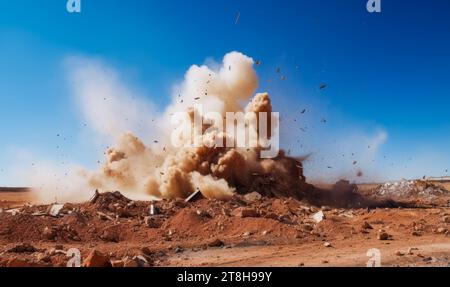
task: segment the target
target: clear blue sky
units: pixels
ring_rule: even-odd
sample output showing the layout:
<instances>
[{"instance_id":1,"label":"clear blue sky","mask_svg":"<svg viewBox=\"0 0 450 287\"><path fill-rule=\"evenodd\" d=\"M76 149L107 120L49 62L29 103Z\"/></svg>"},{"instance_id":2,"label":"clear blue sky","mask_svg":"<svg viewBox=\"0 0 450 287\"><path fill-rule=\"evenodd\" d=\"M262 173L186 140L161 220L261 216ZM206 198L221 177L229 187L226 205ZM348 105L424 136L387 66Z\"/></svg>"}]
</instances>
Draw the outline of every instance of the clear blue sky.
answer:
<instances>
[{"instance_id":1,"label":"clear blue sky","mask_svg":"<svg viewBox=\"0 0 450 287\"><path fill-rule=\"evenodd\" d=\"M209 57L219 60L229 51L236 50L264 62L258 70L261 80L260 89L279 94L275 101L285 105L291 101L323 104L328 112L317 116L318 122L322 116L330 117L329 128L342 129L341 123L357 125L359 129L380 127L388 133L388 139L380 152L391 159L378 165L407 165L417 155L432 158L422 170L413 169L405 171L405 177L426 174L443 175L446 168L450 169L450 1L446 0L408 1L382 0L382 14L370 14L365 10L366 0L313 0L307 1L225 0L165 1L137 0L82 0L82 14L70 14L65 11L66 0L24 0L20 1L0 0L0 185L13 184L7 173L12 160L10 156L23 148L57 160L62 152L55 146L64 147L64 156L93 168L97 160L82 136L83 122L67 93L67 85L61 62L67 55L78 54L101 58L120 69L126 81L144 91L151 101L162 107L168 102L172 85L181 79L189 65L202 63ZM286 77L285 81L268 82L274 76L276 67L280 67ZM327 83L328 87L324 92L317 89L321 83ZM239 22L235 24L236 14L240 12Z\"/></svg>"}]
</instances>

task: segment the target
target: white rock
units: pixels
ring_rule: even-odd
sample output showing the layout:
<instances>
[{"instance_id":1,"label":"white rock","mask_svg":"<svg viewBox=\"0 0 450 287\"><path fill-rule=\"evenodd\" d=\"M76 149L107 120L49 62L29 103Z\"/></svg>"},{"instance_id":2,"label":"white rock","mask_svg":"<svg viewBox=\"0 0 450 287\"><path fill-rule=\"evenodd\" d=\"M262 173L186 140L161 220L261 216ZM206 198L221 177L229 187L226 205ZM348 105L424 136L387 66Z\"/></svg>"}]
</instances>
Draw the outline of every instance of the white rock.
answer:
<instances>
[{"instance_id":1,"label":"white rock","mask_svg":"<svg viewBox=\"0 0 450 287\"><path fill-rule=\"evenodd\" d=\"M321 223L319 222L323 221L324 217L325 217L323 212L321 211L318 212L313 215L312 214L312 219L317 223Z\"/></svg>"}]
</instances>

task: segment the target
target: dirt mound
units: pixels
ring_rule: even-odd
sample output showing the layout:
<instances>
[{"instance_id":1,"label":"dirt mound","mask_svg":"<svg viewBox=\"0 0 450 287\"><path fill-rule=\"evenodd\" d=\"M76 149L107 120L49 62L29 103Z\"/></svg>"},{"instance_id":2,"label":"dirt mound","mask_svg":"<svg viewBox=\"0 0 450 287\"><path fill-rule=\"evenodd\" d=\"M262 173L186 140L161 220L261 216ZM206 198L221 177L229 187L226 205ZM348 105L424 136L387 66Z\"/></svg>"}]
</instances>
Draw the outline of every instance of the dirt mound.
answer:
<instances>
[{"instance_id":1,"label":"dirt mound","mask_svg":"<svg viewBox=\"0 0 450 287\"><path fill-rule=\"evenodd\" d=\"M131 200L122 195L119 191L114 192L110 192L100 193L96 190L95 193L93 197L90 202L93 204L98 208L104 210L109 210L113 211L119 207L124 208Z\"/></svg>"}]
</instances>

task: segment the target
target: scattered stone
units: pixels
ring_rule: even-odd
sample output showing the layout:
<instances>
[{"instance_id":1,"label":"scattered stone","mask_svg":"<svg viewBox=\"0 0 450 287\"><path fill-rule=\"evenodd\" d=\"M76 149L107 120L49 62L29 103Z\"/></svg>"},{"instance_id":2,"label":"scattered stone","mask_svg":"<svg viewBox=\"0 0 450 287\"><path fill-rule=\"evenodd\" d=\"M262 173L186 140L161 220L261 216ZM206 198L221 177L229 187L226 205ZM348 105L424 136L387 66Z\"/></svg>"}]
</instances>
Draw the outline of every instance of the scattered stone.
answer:
<instances>
[{"instance_id":1,"label":"scattered stone","mask_svg":"<svg viewBox=\"0 0 450 287\"><path fill-rule=\"evenodd\" d=\"M316 213L312 216L312 218L316 223L320 223L325 217L325 216L323 212L324 211L320 211Z\"/></svg>"},{"instance_id":2,"label":"scattered stone","mask_svg":"<svg viewBox=\"0 0 450 287\"><path fill-rule=\"evenodd\" d=\"M243 218L248 217L257 217L259 216L258 212L254 209L250 208L240 207L232 211L231 215L236 216L234 217L239 217Z\"/></svg>"},{"instance_id":3,"label":"scattered stone","mask_svg":"<svg viewBox=\"0 0 450 287\"><path fill-rule=\"evenodd\" d=\"M380 240L387 240L391 239L391 235L390 235L386 232L383 230L379 230L377 235L377 239Z\"/></svg>"},{"instance_id":4,"label":"scattered stone","mask_svg":"<svg viewBox=\"0 0 450 287\"><path fill-rule=\"evenodd\" d=\"M414 236L422 236L422 234L421 233L417 231L415 231L411 232L411 235Z\"/></svg>"},{"instance_id":5,"label":"scattered stone","mask_svg":"<svg viewBox=\"0 0 450 287\"><path fill-rule=\"evenodd\" d=\"M396 251L395 255L398 256L403 256L406 254L404 252L400 251Z\"/></svg>"},{"instance_id":6,"label":"scattered stone","mask_svg":"<svg viewBox=\"0 0 450 287\"><path fill-rule=\"evenodd\" d=\"M90 253L83 263L83 267L109 267L110 265L110 261L107 255L104 254L94 249Z\"/></svg>"},{"instance_id":7,"label":"scattered stone","mask_svg":"<svg viewBox=\"0 0 450 287\"><path fill-rule=\"evenodd\" d=\"M141 255L136 255L138 256L134 256L133 259L137 263L138 267L149 267L149 263L145 257Z\"/></svg>"},{"instance_id":8,"label":"scattered stone","mask_svg":"<svg viewBox=\"0 0 450 287\"><path fill-rule=\"evenodd\" d=\"M415 251L420 250L418 248L414 247L409 247L407 253L409 255L413 255L413 251Z\"/></svg>"},{"instance_id":9,"label":"scattered stone","mask_svg":"<svg viewBox=\"0 0 450 287\"><path fill-rule=\"evenodd\" d=\"M51 261L51 256L49 254L45 253L40 253L37 257L37 259L38 261L47 262L47 263Z\"/></svg>"},{"instance_id":10,"label":"scattered stone","mask_svg":"<svg viewBox=\"0 0 450 287\"><path fill-rule=\"evenodd\" d=\"M366 221L365 221L362 226L363 229L373 229L373 227Z\"/></svg>"},{"instance_id":11,"label":"scattered stone","mask_svg":"<svg viewBox=\"0 0 450 287\"><path fill-rule=\"evenodd\" d=\"M27 243L24 243L17 245L7 250L8 253L33 253L38 251L35 247Z\"/></svg>"},{"instance_id":12,"label":"scattered stone","mask_svg":"<svg viewBox=\"0 0 450 287\"><path fill-rule=\"evenodd\" d=\"M125 265L123 260L114 260L110 262L112 267L117 268L123 268L124 266Z\"/></svg>"},{"instance_id":13,"label":"scattered stone","mask_svg":"<svg viewBox=\"0 0 450 287\"><path fill-rule=\"evenodd\" d=\"M207 243L207 246L210 247L220 247L224 245L224 244L220 239L216 238L212 240Z\"/></svg>"},{"instance_id":14,"label":"scattered stone","mask_svg":"<svg viewBox=\"0 0 450 287\"><path fill-rule=\"evenodd\" d=\"M12 209L6 210L4 212L11 214L13 216L15 216L21 213L20 209L16 208Z\"/></svg>"},{"instance_id":15,"label":"scattered stone","mask_svg":"<svg viewBox=\"0 0 450 287\"><path fill-rule=\"evenodd\" d=\"M450 216L443 216L442 219L443 222L446 223L450 223Z\"/></svg>"},{"instance_id":16,"label":"scattered stone","mask_svg":"<svg viewBox=\"0 0 450 287\"><path fill-rule=\"evenodd\" d=\"M142 247L141 250L141 252L145 255L150 256L152 253L150 249L151 248L146 247Z\"/></svg>"},{"instance_id":17,"label":"scattered stone","mask_svg":"<svg viewBox=\"0 0 450 287\"><path fill-rule=\"evenodd\" d=\"M157 219L151 216L148 216L144 218L144 222L147 227L152 228L159 228L161 224L159 223Z\"/></svg>"},{"instance_id":18,"label":"scattered stone","mask_svg":"<svg viewBox=\"0 0 450 287\"><path fill-rule=\"evenodd\" d=\"M303 227L304 230L308 232L313 231L314 227L310 224L304 224Z\"/></svg>"},{"instance_id":19,"label":"scattered stone","mask_svg":"<svg viewBox=\"0 0 450 287\"><path fill-rule=\"evenodd\" d=\"M329 242L325 242L324 245L324 247L328 247L326 248L332 247L332 244Z\"/></svg>"},{"instance_id":20,"label":"scattered stone","mask_svg":"<svg viewBox=\"0 0 450 287\"><path fill-rule=\"evenodd\" d=\"M331 211L332 210L331 207L327 206L322 206L321 210L322 208L322 211L326 212L327 211Z\"/></svg>"},{"instance_id":21,"label":"scattered stone","mask_svg":"<svg viewBox=\"0 0 450 287\"><path fill-rule=\"evenodd\" d=\"M278 220L279 218L280 217L276 214L272 212L268 212L270 213L267 213L264 217L269 219Z\"/></svg>"},{"instance_id":22,"label":"scattered stone","mask_svg":"<svg viewBox=\"0 0 450 287\"><path fill-rule=\"evenodd\" d=\"M123 259L124 265L123 267L128 268L135 268L139 267L139 265L137 261L137 260L129 258L130 257L125 257L127 258Z\"/></svg>"},{"instance_id":23,"label":"scattered stone","mask_svg":"<svg viewBox=\"0 0 450 287\"><path fill-rule=\"evenodd\" d=\"M244 196L245 200L249 201L250 202L255 202L261 200L262 198L261 194L260 194L257 192L254 192L247 194Z\"/></svg>"},{"instance_id":24,"label":"scattered stone","mask_svg":"<svg viewBox=\"0 0 450 287\"><path fill-rule=\"evenodd\" d=\"M196 210L197 215L201 216L199 217L208 218L212 218L211 213L210 215L207 211L201 210Z\"/></svg>"},{"instance_id":25,"label":"scattered stone","mask_svg":"<svg viewBox=\"0 0 450 287\"><path fill-rule=\"evenodd\" d=\"M437 233L442 234L443 234L447 233L447 229L442 227L441 227L437 229Z\"/></svg>"},{"instance_id":26,"label":"scattered stone","mask_svg":"<svg viewBox=\"0 0 450 287\"><path fill-rule=\"evenodd\" d=\"M102 240L110 242L116 242L116 243L120 241L119 230L119 226L117 225L112 225L114 226L109 226L103 229L102 233L100 237Z\"/></svg>"},{"instance_id":27,"label":"scattered stone","mask_svg":"<svg viewBox=\"0 0 450 287\"><path fill-rule=\"evenodd\" d=\"M48 240L54 240L56 238L57 234L56 230L52 228L46 227L45 226L43 233L44 238Z\"/></svg>"}]
</instances>

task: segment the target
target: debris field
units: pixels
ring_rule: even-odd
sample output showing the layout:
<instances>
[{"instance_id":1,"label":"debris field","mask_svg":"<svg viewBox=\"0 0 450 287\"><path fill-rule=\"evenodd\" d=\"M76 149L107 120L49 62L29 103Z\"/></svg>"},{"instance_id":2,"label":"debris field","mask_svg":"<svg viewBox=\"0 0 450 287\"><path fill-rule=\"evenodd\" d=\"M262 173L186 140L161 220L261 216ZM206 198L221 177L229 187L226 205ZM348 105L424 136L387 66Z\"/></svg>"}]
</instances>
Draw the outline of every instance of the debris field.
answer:
<instances>
[{"instance_id":1,"label":"debris field","mask_svg":"<svg viewBox=\"0 0 450 287\"><path fill-rule=\"evenodd\" d=\"M369 259L366 254L369 248L378 248L382 252L384 263L390 266L448 266L450 262L450 212L448 191L433 193L433 184L420 181L415 182L422 190L408 195L405 201L398 200L403 196L395 197L391 185L382 185L369 191L359 192L357 186L342 180L327 190L317 188L302 198L264 195L260 193L237 194L227 201L208 199L197 193L186 199L154 201L134 201L117 192L94 193L91 201L81 204L23 205L10 208L4 200L0 205L0 266L13 267L63 267L70 263L73 253L68 252L74 248L80 252L80 265L88 267L143 267L176 266L365 266ZM443 203L429 206L422 198L432 193L435 202ZM401 188L411 190L410 185L398 183Z\"/></svg>"}]
</instances>

